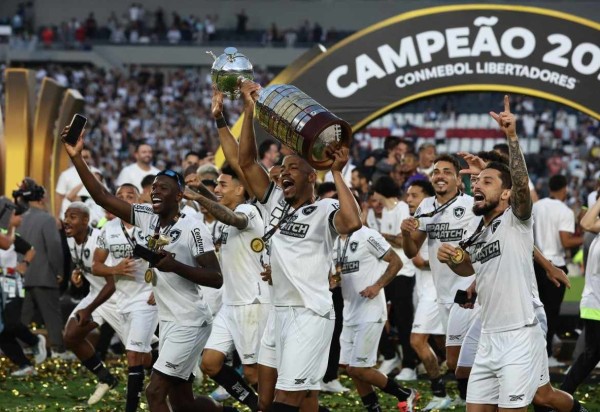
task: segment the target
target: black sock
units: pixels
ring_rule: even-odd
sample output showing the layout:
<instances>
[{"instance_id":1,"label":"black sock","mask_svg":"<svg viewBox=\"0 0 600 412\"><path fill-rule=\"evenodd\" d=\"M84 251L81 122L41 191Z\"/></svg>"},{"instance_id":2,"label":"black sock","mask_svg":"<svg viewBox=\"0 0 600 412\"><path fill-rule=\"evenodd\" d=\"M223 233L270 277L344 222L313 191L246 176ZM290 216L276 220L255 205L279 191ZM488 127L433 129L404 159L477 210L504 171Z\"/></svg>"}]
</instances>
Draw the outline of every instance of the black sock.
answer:
<instances>
[{"instance_id":1,"label":"black sock","mask_svg":"<svg viewBox=\"0 0 600 412\"><path fill-rule=\"evenodd\" d=\"M125 412L136 412L137 410L142 391L143 391L144 379L144 370L143 366L139 365L139 366L128 367L128 377L126 399L126 405Z\"/></svg>"},{"instance_id":2,"label":"black sock","mask_svg":"<svg viewBox=\"0 0 600 412\"><path fill-rule=\"evenodd\" d=\"M434 396L441 397L446 397L447 395L445 385L441 376L437 378L430 379L431 383L431 389L433 393Z\"/></svg>"},{"instance_id":3,"label":"black sock","mask_svg":"<svg viewBox=\"0 0 600 412\"><path fill-rule=\"evenodd\" d=\"M256 394L237 372L230 365L223 364L221 369L212 379L224 388L237 400L245 404L253 411L258 411L258 397Z\"/></svg>"},{"instance_id":4,"label":"black sock","mask_svg":"<svg viewBox=\"0 0 600 412\"><path fill-rule=\"evenodd\" d=\"M457 379L457 385L459 393L459 395L462 400L466 400L467 394L467 392L468 378L464 379Z\"/></svg>"},{"instance_id":5,"label":"black sock","mask_svg":"<svg viewBox=\"0 0 600 412\"><path fill-rule=\"evenodd\" d=\"M365 396L361 397L361 399L367 411L372 412L382 412L381 406L378 402L378 398L376 393L375 392L371 392Z\"/></svg>"},{"instance_id":6,"label":"black sock","mask_svg":"<svg viewBox=\"0 0 600 412\"><path fill-rule=\"evenodd\" d=\"M285 404L278 402L273 402L270 409L271 412L299 412L301 408L294 406Z\"/></svg>"},{"instance_id":7,"label":"black sock","mask_svg":"<svg viewBox=\"0 0 600 412\"><path fill-rule=\"evenodd\" d=\"M388 378L385 388L380 388L385 392L394 396L400 401L405 401L409 397L411 393L411 389L401 387L396 384L393 379Z\"/></svg>"},{"instance_id":8,"label":"black sock","mask_svg":"<svg viewBox=\"0 0 600 412\"><path fill-rule=\"evenodd\" d=\"M106 383L111 386L116 385L116 378L109 373L108 369L104 365L96 353L93 356L87 359L82 361L82 363L86 368L97 376L100 382Z\"/></svg>"}]
</instances>

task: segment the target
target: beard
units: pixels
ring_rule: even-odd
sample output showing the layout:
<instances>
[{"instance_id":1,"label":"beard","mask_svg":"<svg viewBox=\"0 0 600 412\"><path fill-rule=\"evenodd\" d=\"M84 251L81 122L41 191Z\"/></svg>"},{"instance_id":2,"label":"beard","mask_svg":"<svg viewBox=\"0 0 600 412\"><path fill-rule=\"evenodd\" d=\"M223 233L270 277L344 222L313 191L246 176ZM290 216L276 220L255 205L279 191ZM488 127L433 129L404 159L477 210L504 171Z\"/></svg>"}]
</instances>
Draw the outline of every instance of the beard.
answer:
<instances>
[{"instance_id":1,"label":"beard","mask_svg":"<svg viewBox=\"0 0 600 412\"><path fill-rule=\"evenodd\" d=\"M485 202L483 206L479 206L479 207L474 205L472 210L475 216L483 216L497 208L499 204L500 200L501 199L496 199L488 202Z\"/></svg>"}]
</instances>

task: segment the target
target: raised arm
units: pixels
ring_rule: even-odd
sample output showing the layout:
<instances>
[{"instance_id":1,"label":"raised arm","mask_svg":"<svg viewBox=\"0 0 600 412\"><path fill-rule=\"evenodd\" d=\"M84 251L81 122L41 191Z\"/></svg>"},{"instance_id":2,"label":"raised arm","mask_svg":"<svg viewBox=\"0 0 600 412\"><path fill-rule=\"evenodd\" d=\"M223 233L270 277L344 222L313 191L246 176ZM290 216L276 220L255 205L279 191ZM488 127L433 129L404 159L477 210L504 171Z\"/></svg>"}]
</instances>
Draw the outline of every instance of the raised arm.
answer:
<instances>
[{"instance_id":1,"label":"raised arm","mask_svg":"<svg viewBox=\"0 0 600 412\"><path fill-rule=\"evenodd\" d=\"M509 148L509 166L512 180L511 201L511 205L514 215L522 220L530 219L532 209L532 204L531 194L529 188L529 177L524 157L520 147L516 131L516 121L514 116L510 111L510 103L508 95L504 95L504 111L498 114L494 112L489 113L498 123L500 127L506 135Z\"/></svg>"},{"instance_id":2,"label":"raised arm","mask_svg":"<svg viewBox=\"0 0 600 412\"><path fill-rule=\"evenodd\" d=\"M188 189L187 188L183 195L186 199L195 201L205 207L209 213L219 221L227 225L230 225L242 230L246 228L248 224L248 219L246 215L242 213L237 213L215 201L209 199L199 194Z\"/></svg>"},{"instance_id":3,"label":"raised arm","mask_svg":"<svg viewBox=\"0 0 600 412\"><path fill-rule=\"evenodd\" d=\"M238 158L239 166L243 171L249 189L260 202L264 199L270 184L269 174L259 163L257 157L258 153L253 121L254 117L255 101L253 96L257 93L260 88L259 84L249 81L245 81L241 83L241 89L244 102L244 107L242 128L239 145L239 153Z\"/></svg>"},{"instance_id":4,"label":"raised arm","mask_svg":"<svg viewBox=\"0 0 600 412\"><path fill-rule=\"evenodd\" d=\"M597 201L590 207L582 218L580 222L581 227L586 231L594 233L600 233L600 220L597 218L600 214L600 195Z\"/></svg>"},{"instance_id":5,"label":"raised arm","mask_svg":"<svg viewBox=\"0 0 600 412\"><path fill-rule=\"evenodd\" d=\"M362 224L360 216L361 210L354 196L345 182L342 175L342 171L349 159L349 148L343 147L333 152L334 160L331 169L338 196L340 208L335 215L334 220L335 227L339 234L349 234L361 228Z\"/></svg>"},{"instance_id":6,"label":"raised arm","mask_svg":"<svg viewBox=\"0 0 600 412\"><path fill-rule=\"evenodd\" d=\"M219 140L226 160L235 172L243 185L249 193L251 197L255 197L246 180L242 169L239 165L239 145L228 126L223 115L223 95L213 84L213 92L211 112L213 117L216 121Z\"/></svg>"},{"instance_id":7,"label":"raised arm","mask_svg":"<svg viewBox=\"0 0 600 412\"><path fill-rule=\"evenodd\" d=\"M75 167L84 185L96 203L109 212L127 222L131 224L132 206L128 203L119 199L107 190L95 177L84 160L81 154L83 147L83 131L74 147L64 142L64 138L69 129L67 125L61 134L63 139L63 144Z\"/></svg>"}]
</instances>

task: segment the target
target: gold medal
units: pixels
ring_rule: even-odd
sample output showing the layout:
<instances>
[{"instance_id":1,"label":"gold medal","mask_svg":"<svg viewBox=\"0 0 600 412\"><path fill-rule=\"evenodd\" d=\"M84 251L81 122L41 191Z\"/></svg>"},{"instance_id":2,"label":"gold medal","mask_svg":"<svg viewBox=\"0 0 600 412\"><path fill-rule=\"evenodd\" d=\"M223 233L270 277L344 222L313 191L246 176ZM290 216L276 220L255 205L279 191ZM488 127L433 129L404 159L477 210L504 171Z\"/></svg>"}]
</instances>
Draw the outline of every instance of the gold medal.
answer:
<instances>
[{"instance_id":1,"label":"gold medal","mask_svg":"<svg viewBox=\"0 0 600 412\"><path fill-rule=\"evenodd\" d=\"M335 272L332 276L332 278L336 284L340 283L341 282L342 266L338 264L337 263Z\"/></svg>"},{"instance_id":2,"label":"gold medal","mask_svg":"<svg viewBox=\"0 0 600 412\"><path fill-rule=\"evenodd\" d=\"M155 284L154 279L155 277L154 272L152 268L148 268L145 272L144 278L146 283L152 283L154 286Z\"/></svg>"},{"instance_id":3,"label":"gold medal","mask_svg":"<svg viewBox=\"0 0 600 412\"><path fill-rule=\"evenodd\" d=\"M259 253L263 251L265 247L265 245L264 241L260 238L253 238L251 241L250 246L252 250L256 253Z\"/></svg>"},{"instance_id":4,"label":"gold medal","mask_svg":"<svg viewBox=\"0 0 600 412\"><path fill-rule=\"evenodd\" d=\"M459 264L463 262L465 257L465 253L463 249L457 246L455 255L451 257L451 259L452 263L457 264Z\"/></svg>"},{"instance_id":5,"label":"gold medal","mask_svg":"<svg viewBox=\"0 0 600 412\"><path fill-rule=\"evenodd\" d=\"M419 222L420 224L419 219L420 218L414 218L415 221L417 226L417 230L419 227Z\"/></svg>"},{"instance_id":6,"label":"gold medal","mask_svg":"<svg viewBox=\"0 0 600 412\"><path fill-rule=\"evenodd\" d=\"M77 269L74 270L72 274L73 280L76 284L79 284L81 281L81 270L77 268Z\"/></svg>"}]
</instances>

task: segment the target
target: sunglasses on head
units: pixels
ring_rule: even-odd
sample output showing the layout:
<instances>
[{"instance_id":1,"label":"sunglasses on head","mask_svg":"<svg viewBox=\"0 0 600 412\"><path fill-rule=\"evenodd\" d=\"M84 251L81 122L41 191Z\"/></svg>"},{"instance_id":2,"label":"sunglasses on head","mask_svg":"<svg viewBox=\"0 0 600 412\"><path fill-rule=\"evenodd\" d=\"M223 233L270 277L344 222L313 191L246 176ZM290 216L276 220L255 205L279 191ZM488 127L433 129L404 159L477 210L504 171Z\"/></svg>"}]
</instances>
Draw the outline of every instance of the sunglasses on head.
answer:
<instances>
[{"instance_id":1,"label":"sunglasses on head","mask_svg":"<svg viewBox=\"0 0 600 412\"><path fill-rule=\"evenodd\" d=\"M206 186L217 186L217 182L215 180L211 179L205 179L201 180L201 183Z\"/></svg>"},{"instance_id":2,"label":"sunglasses on head","mask_svg":"<svg viewBox=\"0 0 600 412\"><path fill-rule=\"evenodd\" d=\"M185 182L180 174L172 170L168 169L158 172L157 176L161 176L161 175L169 177L175 180L179 186L180 190L183 190L185 186Z\"/></svg>"}]
</instances>

